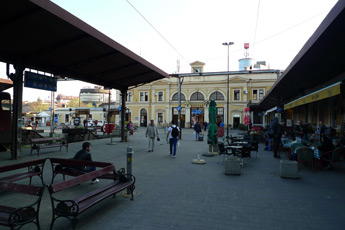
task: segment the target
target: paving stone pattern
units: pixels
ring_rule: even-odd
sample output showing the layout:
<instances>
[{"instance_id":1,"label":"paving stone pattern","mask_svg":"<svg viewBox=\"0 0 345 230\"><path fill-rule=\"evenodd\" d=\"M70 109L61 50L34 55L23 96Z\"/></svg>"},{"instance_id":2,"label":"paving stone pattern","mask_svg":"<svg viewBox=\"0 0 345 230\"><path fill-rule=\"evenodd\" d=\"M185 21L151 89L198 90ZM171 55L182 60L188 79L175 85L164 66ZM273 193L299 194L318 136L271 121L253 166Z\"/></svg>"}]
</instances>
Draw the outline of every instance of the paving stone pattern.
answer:
<instances>
[{"instance_id":1,"label":"paving stone pattern","mask_svg":"<svg viewBox=\"0 0 345 230\"><path fill-rule=\"evenodd\" d=\"M258 159L252 154L251 164L246 160L240 176L225 175L224 164L221 157L218 164L218 156L210 157L201 157L208 162L204 165L191 164L192 160L197 158L197 154L207 153L208 149L206 139L202 142L195 142L192 130L188 129L184 130L180 148L175 159L170 158L168 145L165 141L163 130L160 128L161 141L156 143L154 152L148 152L148 140L144 137L145 129L141 128L130 137L130 142L120 143L118 138L112 139L118 144L110 145L110 138L92 141L92 155L94 160L112 162L118 168L126 167L126 150L128 145L133 146L133 174L137 177L134 202L120 194L115 199L109 198L95 206L79 217L80 221L76 229L113 229L185 229L189 230L234 229L290 230L295 229L345 229L345 172L325 171L311 171L311 167L300 166L300 179L284 179L279 177L280 159L273 159L273 153L263 150L264 146L260 143ZM60 153L57 148L41 150L40 157L52 157L71 158L81 147L81 143L70 143L68 154L63 149ZM48 191L45 191L40 212L41 226L43 230L49 229L51 218L51 206ZM85 183L59 195L65 198L89 191L107 182L103 181L97 184ZM29 156L29 149L24 149L19 161L11 161L8 153L0 153L0 166L39 158L35 155ZM56 221L54 229L72 229L67 219L61 218ZM15 195L0 194L2 203L12 202L16 200ZM51 169L48 161L45 168L45 183L49 184L51 177ZM62 181L61 174L55 181ZM22 229L34 229L33 225ZM34 183L39 184L39 180L35 179ZM287 158L282 152L282 159ZM231 133L237 133L231 129Z\"/></svg>"}]
</instances>

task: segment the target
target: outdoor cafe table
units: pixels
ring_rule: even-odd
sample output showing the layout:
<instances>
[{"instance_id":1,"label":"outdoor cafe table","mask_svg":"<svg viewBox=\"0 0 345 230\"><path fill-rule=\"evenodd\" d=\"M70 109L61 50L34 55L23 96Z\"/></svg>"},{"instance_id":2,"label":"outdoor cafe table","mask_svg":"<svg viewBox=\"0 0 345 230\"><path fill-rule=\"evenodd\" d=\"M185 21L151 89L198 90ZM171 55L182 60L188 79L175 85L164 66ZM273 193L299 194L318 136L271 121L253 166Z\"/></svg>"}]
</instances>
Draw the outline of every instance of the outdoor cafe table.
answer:
<instances>
[{"instance_id":1,"label":"outdoor cafe table","mask_svg":"<svg viewBox=\"0 0 345 230\"><path fill-rule=\"evenodd\" d=\"M240 152L243 148L243 146L241 145L228 145L230 146L226 146L226 149L232 150L233 155L236 156L236 153Z\"/></svg>"}]
</instances>

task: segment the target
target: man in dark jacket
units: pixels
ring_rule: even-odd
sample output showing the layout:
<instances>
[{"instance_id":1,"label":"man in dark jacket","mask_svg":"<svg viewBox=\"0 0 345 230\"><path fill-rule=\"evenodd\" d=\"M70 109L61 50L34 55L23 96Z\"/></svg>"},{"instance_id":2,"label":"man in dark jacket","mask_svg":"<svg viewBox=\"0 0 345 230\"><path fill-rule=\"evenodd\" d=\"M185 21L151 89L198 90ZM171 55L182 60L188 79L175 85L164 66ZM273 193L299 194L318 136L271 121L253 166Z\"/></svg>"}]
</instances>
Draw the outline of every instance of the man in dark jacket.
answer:
<instances>
[{"instance_id":1,"label":"man in dark jacket","mask_svg":"<svg viewBox=\"0 0 345 230\"><path fill-rule=\"evenodd\" d=\"M92 158L90 153L91 151L91 147L92 147L90 142L84 142L82 146L82 150L78 151L75 155L73 159L76 160L92 161ZM95 171L97 169L93 166L86 166L84 167L78 168L79 170L87 172ZM93 183L98 183L99 181L97 178L92 180Z\"/></svg>"},{"instance_id":2,"label":"man in dark jacket","mask_svg":"<svg viewBox=\"0 0 345 230\"><path fill-rule=\"evenodd\" d=\"M201 132L202 131L200 123L199 124L198 120L194 126L195 136L197 142L198 140L200 131Z\"/></svg>"},{"instance_id":3,"label":"man in dark jacket","mask_svg":"<svg viewBox=\"0 0 345 230\"><path fill-rule=\"evenodd\" d=\"M272 135L273 141L273 146L274 158L280 158L280 156L278 156L278 153L281 142L282 130L282 126L279 124L278 119L279 118L275 117L272 122L270 126L269 131L270 135Z\"/></svg>"}]
</instances>

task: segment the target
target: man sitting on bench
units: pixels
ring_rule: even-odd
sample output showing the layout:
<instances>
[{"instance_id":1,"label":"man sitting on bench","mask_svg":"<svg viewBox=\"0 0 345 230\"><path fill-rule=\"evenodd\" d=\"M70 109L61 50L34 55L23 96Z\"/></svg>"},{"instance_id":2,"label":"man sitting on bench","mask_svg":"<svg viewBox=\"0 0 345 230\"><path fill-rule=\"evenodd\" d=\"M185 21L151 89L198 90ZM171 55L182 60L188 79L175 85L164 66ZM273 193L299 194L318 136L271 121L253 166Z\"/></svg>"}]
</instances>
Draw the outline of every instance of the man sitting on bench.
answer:
<instances>
[{"instance_id":1,"label":"man sitting on bench","mask_svg":"<svg viewBox=\"0 0 345 230\"><path fill-rule=\"evenodd\" d=\"M76 153L73 159L75 160L79 160L92 161L92 158L90 152L92 147L90 142L84 142L82 146L82 150ZM97 169L93 166L80 166L80 168L77 168L78 170L88 172L94 171ZM92 180L92 184L100 182L98 181L100 180L96 178ZM77 167L76 165L75 168Z\"/></svg>"}]
</instances>

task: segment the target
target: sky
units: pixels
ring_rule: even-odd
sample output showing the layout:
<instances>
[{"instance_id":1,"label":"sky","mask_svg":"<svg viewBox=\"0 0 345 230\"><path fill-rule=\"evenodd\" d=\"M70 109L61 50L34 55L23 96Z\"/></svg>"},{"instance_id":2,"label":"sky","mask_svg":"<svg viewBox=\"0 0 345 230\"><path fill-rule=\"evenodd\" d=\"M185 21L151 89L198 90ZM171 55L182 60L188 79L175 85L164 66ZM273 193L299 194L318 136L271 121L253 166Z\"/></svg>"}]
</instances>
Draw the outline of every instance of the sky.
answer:
<instances>
[{"instance_id":1,"label":"sky","mask_svg":"<svg viewBox=\"0 0 345 230\"><path fill-rule=\"evenodd\" d=\"M76 0L53 0L53 2L117 42L167 73L190 73L191 69L190 64L195 61L205 62L204 72L227 71L227 47L221 44L225 42L235 42L229 48L229 70L238 70L238 60L244 57L244 43L250 43L249 56L257 61L266 61L272 69L286 69L290 63L317 28L338 0L213 0ZM66 82L58 82L58 88L56 94L78 96L80 88L93 85L77 81L70 81ZM49 99L51 92L41 90L24 88L23 100ZM0 77L5 79L6 71L4 64L0 64Z\"/></svg>"}]
</instances>

